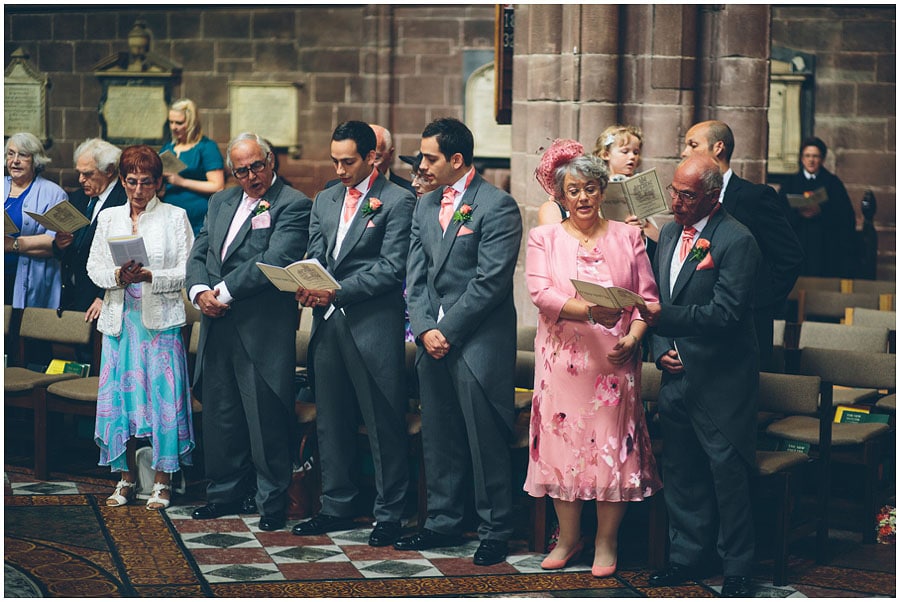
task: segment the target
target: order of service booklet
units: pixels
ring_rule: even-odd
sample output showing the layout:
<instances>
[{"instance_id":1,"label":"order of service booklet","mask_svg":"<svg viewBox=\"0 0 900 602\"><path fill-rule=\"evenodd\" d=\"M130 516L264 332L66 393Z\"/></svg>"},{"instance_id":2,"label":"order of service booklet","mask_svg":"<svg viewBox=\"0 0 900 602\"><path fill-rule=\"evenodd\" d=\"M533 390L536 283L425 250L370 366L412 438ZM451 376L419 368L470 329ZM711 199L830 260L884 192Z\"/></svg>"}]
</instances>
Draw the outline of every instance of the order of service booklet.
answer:
<instances>
[{"instance_id":1,"label":"order of service booklet","mask_svg":"<svg viewBox=\"0 0 900 602\"><path fill-rule=\"evenodd\" d=\"M4 213L5 217L4 234L9 235L19 232L19 229L6 210Z\"/></svg>"},{"instance_id":2,"label":"order of service booklet","mask_svg":"<svg viewBox=\"0 0 900 602\"><path fill-rule=\"evenodd\" d=\"M574 285L577 291L585 300L607 308L625 308L635 306L645 307L646 303L641 296L629 290L618 287L606 287L593 283L582 281L575 279L571 279L572 284Z\"/></svg>"},{"instance_id":3,"label":"order of service booklet","mask_svg":"<svg viewBox=\"0 0 900 602\"><path fill-rule=\"evenodd\" d=\"M90 224L90 220L85 217L76 207L66 200L59 203L50 208L43 214L25 211L31 218L48 230L56 232L66 232L70 233Z\"/></svg>"},{"instance_id":4,"label":"order of service booklet","mask_svg":"<svg viewBox=\"0 0 900 602\"><path fill-rule=\"evenodd\" d=\"M187 168L187 166L179 157L169 150L166 150L159 154L163 165L163 173L172 173L177 174Z\"/></svg>"},{"instance_id":5,"label":"order of service booklet","mask_svg":"<svg viewBox=\"0 0 900 602\"><path fill-rule=\"evenodd\" d=\"M114 264L118 266L122 266L132 260L140 264L145 267L149 267L149 260L143 240L141 235L135 236L109 237L108 242Z\"/></svg>"},{"instance_id":6,"label":"order of service booklet","mask_svg":"<svg viewBox=\"0 0 900 602\"><path fill-rule=\"evenodd\" d=\"M787 199L790 207L795 209L804 208L815 204L819 204L829 200L826 189L823 186L813 191L809 191L798 194L786 194Z\"/></svg>"},{"instance_id":7,"label":"order of service booklet","mask_svg":"<svg viewBox=\"0 0 900 602\"><path fill-rule=\"evenodd\" d=\"M601 209L604 218L624 222L631 215L635 215L639 219L644 219L654 215L665 213L669 211L664 192L655 169L655 168L646 171L623 180L609 182L604 194Z\"/></svg>"},{"instance_id":8,"label":"order of service booklet","mask_svg":"<svg viewBox=\"0 0 900 602\"><path fill-rule=\"evenodd\" d=\"M340 284L332 277L317 259L313 258L295 262L283 267L257 262L257 266L278 289L285 292L295 292L300 287L311 290L337 290L341 288Z\"/></svg>"}]
</instances>

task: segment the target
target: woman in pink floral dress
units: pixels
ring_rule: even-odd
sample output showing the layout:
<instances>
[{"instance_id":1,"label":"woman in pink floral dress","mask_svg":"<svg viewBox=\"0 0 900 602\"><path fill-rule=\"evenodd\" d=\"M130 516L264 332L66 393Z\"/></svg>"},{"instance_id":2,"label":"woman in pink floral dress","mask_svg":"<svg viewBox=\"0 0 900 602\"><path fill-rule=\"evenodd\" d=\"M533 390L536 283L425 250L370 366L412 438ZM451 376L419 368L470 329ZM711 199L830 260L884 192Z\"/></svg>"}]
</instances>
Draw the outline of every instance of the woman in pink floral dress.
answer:
<instances>
[{"instance_id":1,"label":"woman in pink floral dress","mask_svg":"<svg viewBox=\"0 0 900 602\"><path fill-rule=\"evenodd\" d=\"M642 501L662 488L652 453L640 395L640 341L647 329L636 308L610 309L589 303L577 294L571 279L628 289L649 302L658 300L658 294L639 229L600 218L599 211L608 177L601 159L583 154L583 147L574 140L557 140L546 152L535 175L543 187L566 205L570 217L562 223L536 227L529 232L525 277L533 301L540 311L535 345L536 359L535 389L532 407L530 458L524 489L533 497L551 496L560 526L558 544L542 563L543 569L561 569L582 550L580 519L583 501L595 499L598 525L592 571L595 576L609 576L616 570L618 528L629 501Z\"/></svg>"}]
</instances>

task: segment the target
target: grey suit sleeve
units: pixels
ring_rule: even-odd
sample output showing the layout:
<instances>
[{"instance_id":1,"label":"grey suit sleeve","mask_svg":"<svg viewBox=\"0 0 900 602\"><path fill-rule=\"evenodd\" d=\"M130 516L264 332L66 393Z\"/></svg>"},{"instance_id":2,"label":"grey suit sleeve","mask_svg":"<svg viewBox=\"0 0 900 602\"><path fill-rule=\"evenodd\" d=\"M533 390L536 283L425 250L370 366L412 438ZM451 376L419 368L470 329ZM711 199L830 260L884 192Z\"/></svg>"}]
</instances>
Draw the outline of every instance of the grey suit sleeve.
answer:
<instances>
[{"instance_id":1,"label":"grey suit sleeve","mask_svg":"<svg viewBox=\"0 0 900 602\"><path fill-rule=\"evenodd\" d=\"M320 212L327 199L323 199L323 193L320 192L313 203L310 214L309 227L309 240L307 249L306 258L312 259L313 258L317 259L323 266L327 266L326 256L326 241L321 231L321 223Z\"/></svg>"},{"instance_id":2,"label":"grey suit sleeve","mask_svg":"<svg viewBox=\"0 0 900 602\"><path fill-rule=\"evenodd\" d=\"M469 282L461 297L447 311L437 327L452 346L463 344L471 334L498 305L511 294L511 285L521 244L522 230L522 219L517 203L511 196L505 195L491 207L493 214L490 218L482 220L482 231L478 251L476 277Z\"/></svg>"},{"instance_id":3,"label":"grey suit sleeve","mask_svg":"<svg viewBox=\"0 0 900 602\"><path fill-rule=\"evenodd\" d=\"M344 307L380 295L397 288L402 282L406 272L406 265L409 246L410 227L415 199L413 195L404 190L402 195L390 203L386 200L382 208L389 212L379 259L371 269L359 271L340 281L341 287L336 293L334 304L338 307Z\"/></svg>"},{"instance_id":4,"label":"grey suit sleeve","mask_svg":"<svg viewBox=\"0 0 900 602\"><path fill-rule=\"evenodd\" d=\"M750 310L754 286L760 262L760 253L753 236L747 235L734 240L723 250L712 297L706 304L682 305L663 304L657 325L657 334L665 336L673 337L690 336L722 336L737 328L743 315Z\"/></svg>"},{"instance_id":5,"label":"grey suit sleeve","mask_svg":"<svg viewBox=\"0 0 900 602\"><path fill-rule=\"evenodd\" d=\"M201 229L194 241L188 259L186 270L185 287L188 292L196 285L205 285L211 287L216 283L210 283L210 277L206 265L208 250L208 225L210 222L210 216L214 214L214 210L210 209ZM212 200L216 200L214 196Z\"/></svg>"},{"instance_id":6,"label":"grey suit sleeve","mask_svg":"<svg viewBox=\"0 0 900 602\"><path fill-rule=\"evenodd\" d=\"M407 304L412 332L417 338L423 333L437 327L436 317L432 310L433 305L430 295L427 280L429 261L420 237L420 222L425 211L425 199L420 199L414 211L411 223L406 278Z\"/></svg>"}]
</instances>

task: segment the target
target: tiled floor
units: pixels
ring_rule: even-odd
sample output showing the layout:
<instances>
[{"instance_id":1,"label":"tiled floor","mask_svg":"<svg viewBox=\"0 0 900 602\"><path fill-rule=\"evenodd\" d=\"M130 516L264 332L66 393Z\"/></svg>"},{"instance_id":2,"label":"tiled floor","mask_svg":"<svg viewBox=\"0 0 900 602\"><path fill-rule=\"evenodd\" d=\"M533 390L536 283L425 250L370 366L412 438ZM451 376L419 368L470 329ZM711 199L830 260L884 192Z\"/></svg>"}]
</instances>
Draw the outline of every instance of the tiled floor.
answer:
<instances>
[{"instance_id":1,"label":"tiled floor","mask_svg":"<svg viewBox=\"0 0 900 602\"><path fill-rule=\"evenodd\" d=\"M476 567L471 560L478 543L473 533L463 545L421 552L399 552L390 547L374 548L366 545L372 524L359 518L357 528L328 535L301 538L291 534L290 528L299 521L289 521L285 529L273 533L258 530L258 515L234 515L200 522L189 518L192 510L203 503L202 483L189 484L187 495L177 496L165 515L180 539L180 545L192 558L197 570L211 587L256 583L263 584L334 580L373 580L448 577L494 576L504 578L548 575L539 565L543 555L528 552L524 539L511 542L511 552L506 562L490 567ZM714 596L720 588L721 576L693 584L692 590L661 592L647 587L646 551L624 552L620 548L620 571L614 580L603 582L586 579L587 589L553 592L544 591L518 592L516 596L600 597L685 596ZM5 474L5 495L49 495L94 494L99 503L112 491L114 481L103 476L79 476L72 480L55 480L36 483L26 470L8 470ZM770 569L762 569L757 585L756 597L852 597L860 592L841 590L824 578L817 582L803 581L792 586L774 587L769 579ZM583 559L561 572L584 574L590 570L589 559ZM407 532L414 532L414 523L410 520ZM478 597L499 595L486 591ZM798 561L811 564L806 558Z\"/></svg>"}]
</instances>

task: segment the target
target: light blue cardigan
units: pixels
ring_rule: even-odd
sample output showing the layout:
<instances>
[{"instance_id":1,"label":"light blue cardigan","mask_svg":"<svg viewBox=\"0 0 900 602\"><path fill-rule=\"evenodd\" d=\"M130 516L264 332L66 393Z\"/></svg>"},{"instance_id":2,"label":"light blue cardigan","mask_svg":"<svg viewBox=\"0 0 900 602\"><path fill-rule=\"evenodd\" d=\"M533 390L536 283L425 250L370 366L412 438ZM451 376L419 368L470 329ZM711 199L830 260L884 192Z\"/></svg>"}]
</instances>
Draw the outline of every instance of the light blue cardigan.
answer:
<instances>
[{"instance_id":1,"label":"light blue cardigan","mask_svg":"<svg viewBox=\"0 0 900 602\"><path fill-rule=\"evenodd\" d=\"M60 302L61 286L60 263L55 257L38 258L20 255L18 259L13 298L13 308L34 307L57 308ZM67 195L63 189L56 184L45 179L40 176L36 176L33 184L23 202L22 226L20 236L36 235L45 233L55 238L55 232L47 231L23 211L42 214L55 205L67 199ZM7 175L4 180L4 199L8 198L11 190L11 178Z\"/></svg>"}]
</instances>

